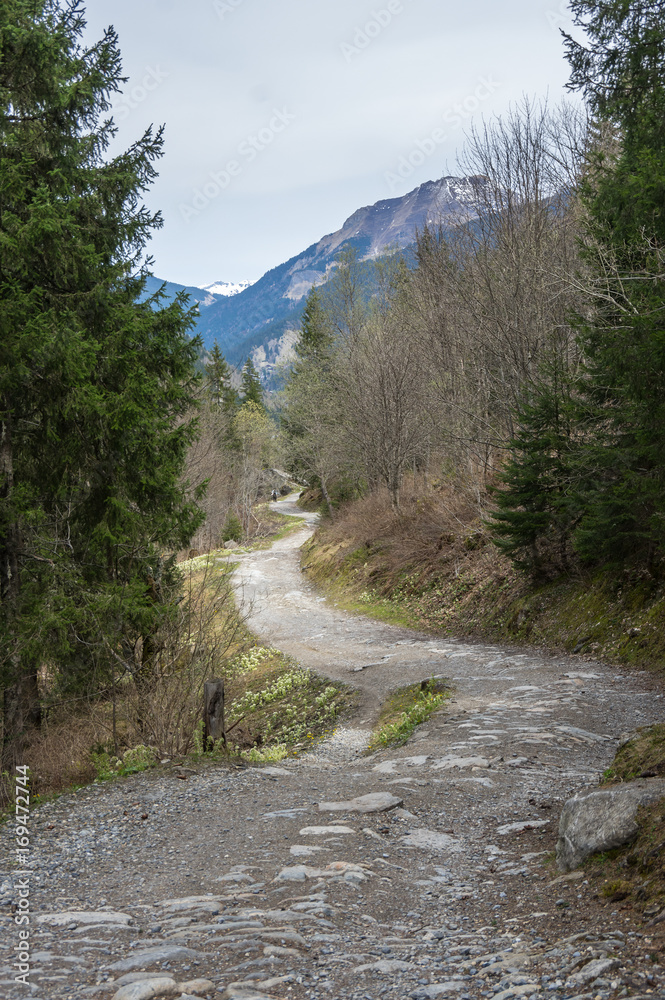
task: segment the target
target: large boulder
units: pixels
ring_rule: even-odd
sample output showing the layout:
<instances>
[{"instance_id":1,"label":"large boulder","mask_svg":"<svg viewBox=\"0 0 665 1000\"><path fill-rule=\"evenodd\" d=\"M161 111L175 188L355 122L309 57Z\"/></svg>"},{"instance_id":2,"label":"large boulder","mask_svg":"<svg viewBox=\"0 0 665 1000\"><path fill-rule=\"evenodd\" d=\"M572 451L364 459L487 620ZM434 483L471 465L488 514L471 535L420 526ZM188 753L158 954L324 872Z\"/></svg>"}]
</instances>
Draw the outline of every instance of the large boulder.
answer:
<instances>
[{"instance_id":1,"label":"large boulder","mask_svg":"<svg viewBox=\"0 0 665 1000\"><path fill-rule=\"evenodd\" d=\"M629 843L636 837L639 829L635 819L639 806L652 804L665 797L665 779L660 779L634 781L615 786L583 790L565 803L560 820L559 837L556 851L558 868L563 871L573 870L592 854L616 848Z\"/></svg>"}]
</instances>

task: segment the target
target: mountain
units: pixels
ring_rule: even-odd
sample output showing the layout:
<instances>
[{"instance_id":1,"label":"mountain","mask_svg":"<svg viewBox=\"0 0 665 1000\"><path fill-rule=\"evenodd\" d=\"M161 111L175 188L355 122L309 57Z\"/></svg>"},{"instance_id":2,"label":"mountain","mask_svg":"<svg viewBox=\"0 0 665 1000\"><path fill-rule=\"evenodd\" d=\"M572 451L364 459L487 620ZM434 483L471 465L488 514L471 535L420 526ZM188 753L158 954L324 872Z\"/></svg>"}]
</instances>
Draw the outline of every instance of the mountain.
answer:
<instances>
[{"instance_id":1,"label":"mountain","mask_svg":"<svg viewBox=\"0 0 665 1000\"><path fill-rule=\"evenodd\" d=\"M231 296L244 291L254 283L254 281L243 281L234 283L221 281L218 281L208 285L202 286L202 289L214 295Z\"/></svg>"},{"instance_id":2,"label":"mountain","mask_svg":"<svg viewBox=\"0 0 665 1000\"><path fill-rule=\"evenodd\" d=\"M402 250L414 244L416 228L422 229L426 224L450 226L477 216L478 189L484 184L484 177L457 178L445 177L437 181L426 182L402 197L382 200L354 212L336 232L327 235L296 256L267 272L257 281L234 284L218 282L201 289L185 289L199 305L200 317L197 327L207 349L217 340L230 364L242 365L250 353L264 378L268 378L277 363L286 359L296 338L305 298L312 286L324 283L335 266L338 253L344 247L354 247L362 260L372 260L396 249ZM167 294L174 294L180 286L168 283Z\"/></svg>"}]
</instances>

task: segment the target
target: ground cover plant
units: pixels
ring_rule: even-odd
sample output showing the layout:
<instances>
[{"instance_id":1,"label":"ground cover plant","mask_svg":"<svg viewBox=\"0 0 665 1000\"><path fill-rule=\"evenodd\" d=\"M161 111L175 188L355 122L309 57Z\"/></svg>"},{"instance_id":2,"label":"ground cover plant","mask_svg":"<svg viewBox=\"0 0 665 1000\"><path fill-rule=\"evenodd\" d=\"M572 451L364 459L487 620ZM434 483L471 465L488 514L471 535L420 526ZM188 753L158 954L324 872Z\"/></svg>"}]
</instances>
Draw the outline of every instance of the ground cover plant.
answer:
<instances>
[{"instance_id":1,"label":"ground cover plant","mask_svg":"<svg viewBox=\"0 0 665 1000\"><path fill-rule=\"evenodd\" d=\"M326 519L303 550L302 567L307 576L339 605L351 611L443 635L522 643L544 648L601 657L609 661L662 672L665 666L665 588L658 578L641 567L601 567L562 574L536 587L492 542L484 517L490 497L481 495L480 503L458 483L437 482L424 489L421 482L405 481L400 515L395 514L387 492L379 491L341 506L333 520Z\"/></svg>"},{"instance_id":2,"label":"ground cover plant","mask_svg":"<svg viewBox=\"0 0 665 1000\"><path fill-rule=\"evenodd\" d=\"M634 909L642 913L646 922L660 924L665 917L665 798L659 802L639 809L636 818L639 830L633 842L620 848L594 856L585 865L585 869L600 898L613 908ZM621 745L612 764L603 775L601 787L611 787L616 784L641 778L665 777L665 724L641 728Z\"/></svg>"},{"instance_id":3,"label":"ground cover plant","mask_svg":"<svg viewBox=\"0 0 665 1000\"><path fill-rule=\"evenodd\" d=\"M368 749L370 753L380 748L404 744L419 725L425 722L447 702L453 692L450 686L443 678L432 678L417 684L403 687L393 692L382 707L377 726L373 733Z\"/></svg>"}]
</instances>

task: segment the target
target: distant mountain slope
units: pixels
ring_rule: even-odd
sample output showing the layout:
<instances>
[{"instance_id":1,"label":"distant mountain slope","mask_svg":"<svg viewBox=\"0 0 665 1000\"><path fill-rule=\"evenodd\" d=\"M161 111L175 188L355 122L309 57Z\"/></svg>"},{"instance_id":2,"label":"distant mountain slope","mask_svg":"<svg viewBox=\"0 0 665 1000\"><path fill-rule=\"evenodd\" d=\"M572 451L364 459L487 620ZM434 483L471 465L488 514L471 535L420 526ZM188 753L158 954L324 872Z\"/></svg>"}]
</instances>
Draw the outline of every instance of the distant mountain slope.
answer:
<instances>
[{"instance_id":1,"label":"distant mountain slope","mask_svg":"<svg viewBox=\"0 0 665 1000\"><path fill-rule=\"evenodd\" d=\"M235 294L219 295L220 282L203 289L186 289L200 305L201 315L197 330L208 349L217 339L230 364L241 365L250 353L266 377L294 341L305 298L312 286L324 283L335 265L338 253L344 247L354 247L362 259L374 259L393 249L403 249L413 244L416 229L429 225L452 225L476 216L478 189L484 178L446 178L427 182L402 197L383 200L354 212L339 230L326 236L296 256L267 272L257 281ZM169 285L169 291L181 286Z\"/></svg>"}]
</instances>

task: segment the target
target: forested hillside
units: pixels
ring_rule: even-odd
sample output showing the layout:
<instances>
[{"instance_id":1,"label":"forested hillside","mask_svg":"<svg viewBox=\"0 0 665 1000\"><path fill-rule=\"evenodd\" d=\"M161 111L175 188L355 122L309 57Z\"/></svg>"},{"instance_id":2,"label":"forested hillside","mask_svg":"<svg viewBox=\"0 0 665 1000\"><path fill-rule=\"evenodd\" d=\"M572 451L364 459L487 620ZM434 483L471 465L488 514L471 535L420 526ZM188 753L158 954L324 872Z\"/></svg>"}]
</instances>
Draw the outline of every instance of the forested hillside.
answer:
<instances>
[{"instance_id":1,"label":"forested hillside","mask_svg":"<svg viewBox=\"0 0 665 1000\"><path fill-rule=\"evenodd\" d=\"M665 369L663 211L665 199L665 20L660 2L600 3L577 0L570 5L587 44L563 36L571 69L570 88L585 100L552 108L526 99L509 114L473 129L462 157L464 174L483 176L478 217L447 232L426 227L418 236L416 269L382 266L383 293L367 305L357 298L353 258L345 259L330 286L310 297L294 372L286 391L285 420L293 467L318 487L333 518L338 502L387 491L396 525L404 515L401 490L407 476L410 497L421 495L423 509L447 496L452 507L464 510L462 527L490 540L534 586L557 580L582 580L601 569L610 580L630 569L657 590L663 576L665 505L663 411ZM432 542L445 550L448 525ZM369 532L367 545L381 550L381 539ZM379 577L381 557L372 563Z\"/></svg>"}]
</instances>

